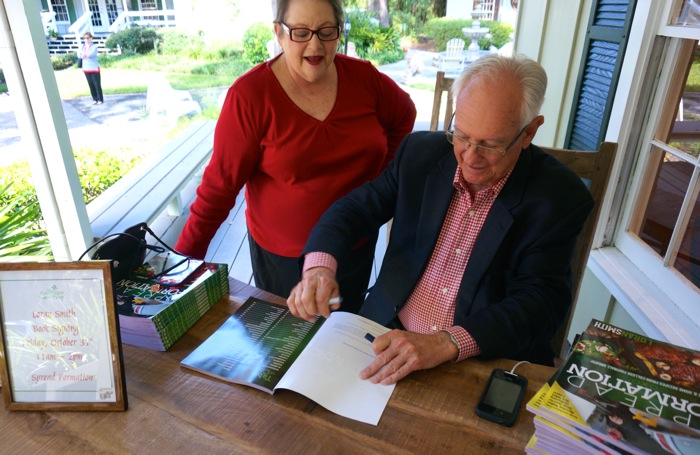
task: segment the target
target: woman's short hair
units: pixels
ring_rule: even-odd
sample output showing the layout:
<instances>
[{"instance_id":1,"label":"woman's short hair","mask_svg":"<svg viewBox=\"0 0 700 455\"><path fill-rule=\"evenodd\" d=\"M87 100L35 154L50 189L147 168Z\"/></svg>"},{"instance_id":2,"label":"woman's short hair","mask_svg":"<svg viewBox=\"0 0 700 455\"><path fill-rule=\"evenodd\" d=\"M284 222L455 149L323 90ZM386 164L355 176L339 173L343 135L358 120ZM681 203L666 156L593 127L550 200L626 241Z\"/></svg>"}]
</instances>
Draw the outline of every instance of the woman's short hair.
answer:
<instances>
[{"instance_id":1,"label":"woman's short hair","mask_svg":"<svg viewBox=\"0 0 700 455\"><path fill-rule=\"evenodd\" d=\"M520 126L523 127L533 120L539 114L543 103L547 85L547 76L542 66L535 61L521 54L516 54L511 56L495 54L487 54L467 65L461 74L454 80L451 90L451 95L455 104L460 93L470 80L477 79L496 81L502 80L506 77L511 77L516 80L522 90L523 97L520 115Z\"/></svg>"},{"instance_id":2,"label":"woman's short hair","mask_svg":"<svg viewBox=\"0 0 700 455\"><path fill-rule=\"evenodd\" d=\"M277 0L276 15L273 22L278 23L284 22L287 11L288 11L289 5L292 0ZM344 18L343 5L342 0L326 0L332 7L334 14L336 20L339 26L342 26L344 22Z\"/></svg>"},{"instance_id":3,"label":"woman's short hair","mask_svg":"<svg viewBox=\"0 0 700 455\"><path fill-rule=\"evenodd\" d=\"M93 38L93 36L90 32L86 32L83 34L83 38L90 37L88 38Z\"/></svg>"}]
</instances>

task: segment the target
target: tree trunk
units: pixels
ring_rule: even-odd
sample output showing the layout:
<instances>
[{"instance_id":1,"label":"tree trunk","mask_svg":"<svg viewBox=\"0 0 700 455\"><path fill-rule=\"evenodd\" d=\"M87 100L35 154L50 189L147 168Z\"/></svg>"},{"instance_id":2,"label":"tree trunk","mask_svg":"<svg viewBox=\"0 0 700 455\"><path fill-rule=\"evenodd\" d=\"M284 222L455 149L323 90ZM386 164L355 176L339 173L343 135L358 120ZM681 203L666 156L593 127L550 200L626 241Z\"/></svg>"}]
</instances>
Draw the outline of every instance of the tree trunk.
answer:
<instances>
[{"instance_id":1,"label":"tree trunk","mask_svg":"<svg viewBox=\"0 0 700 455\"><path fill-rule=\"evenodd\" d=\"M446 6L447 0L434 0L433 6L433 10L436 17L445 17L446 13Z\"/></svg>"},{"instance_id":2,"label":"tree trunk","mask_svg":"<svg viewBox=\"0 0 700 455\"><path fill-rule=\"evenodd\" d=\"M387 0L367 0L367 10L375 12L380 23L382 27L389 27L389 18Z\"/></svg>"}]
</instances>

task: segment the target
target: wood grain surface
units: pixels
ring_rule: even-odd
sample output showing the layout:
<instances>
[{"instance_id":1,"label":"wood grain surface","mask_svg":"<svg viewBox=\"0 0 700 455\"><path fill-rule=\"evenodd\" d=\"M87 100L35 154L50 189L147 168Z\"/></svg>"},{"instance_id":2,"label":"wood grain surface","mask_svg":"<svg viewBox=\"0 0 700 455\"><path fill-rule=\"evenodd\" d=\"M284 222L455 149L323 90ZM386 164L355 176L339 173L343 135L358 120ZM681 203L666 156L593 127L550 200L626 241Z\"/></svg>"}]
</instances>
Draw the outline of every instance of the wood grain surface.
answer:
<instances>
[{"instance_id":1,"label":"wood grain surface","mask_svg":"<svg viewBox=\"0 0 700 455\"><path fill-rule=\"evenodd\" d=\"M266 453L304 454L323 453L345 454L484 453L522 453L534 429L531 415L523 406L515 426L507 428L476 417L474 408L492 368L510 369L516 362L509 360L483 362L471 359L460 363L448 363L431 370L415 372L399 382L378 425L374 426L348 419L330 412L301 395L282 389L273 395L248 387L216 380L181 368L179 362L210 335L251 295L278 302L285 301L231 278L230 297L221 300L167 352L152 351L128 345L123 346L129 406L127 412L37 412L0 410L0 453L16 454L33 453L122 453L154 454L205 453L209 454ZM554 372L553 368L528 364L519 366L517 371L529 379L526 402Z\"/></svg>"}]
</instances>

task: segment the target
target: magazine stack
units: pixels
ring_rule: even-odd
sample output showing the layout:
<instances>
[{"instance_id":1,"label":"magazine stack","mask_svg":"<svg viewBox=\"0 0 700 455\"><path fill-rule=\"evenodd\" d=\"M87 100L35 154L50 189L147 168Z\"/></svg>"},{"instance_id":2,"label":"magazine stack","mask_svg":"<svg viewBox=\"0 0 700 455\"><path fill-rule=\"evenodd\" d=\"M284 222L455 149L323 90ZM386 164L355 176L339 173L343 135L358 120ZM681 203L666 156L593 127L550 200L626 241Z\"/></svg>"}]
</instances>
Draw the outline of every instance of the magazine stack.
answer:
<instances>
[{"instance_id":1,"label":"magazine stack","mask_svg":"<svg viewBox=\"0 0 700 455\"><path fill-rule=\"evenodd\" d=\"M567 359L554 375L527 404L527 409L535 415L535 432L526 449L530 454L672 454L700 454L700 352L649 338L594 319L576 342Z\"/></svg>"},{"instance_id":2,"label":"magazine stack","mask_svg":"<svg viewBox=\"0 0 700 455\"><path fill-rule=\"evenodd\" d=\"M121 342L159 351L165 351L171 346L221 298L229 294L228 267L224 264L202 263L179 284L167 284L163 278L145 279L123 279L116 283L116 299L119 318Z\"/></svg>"}]
</instances>

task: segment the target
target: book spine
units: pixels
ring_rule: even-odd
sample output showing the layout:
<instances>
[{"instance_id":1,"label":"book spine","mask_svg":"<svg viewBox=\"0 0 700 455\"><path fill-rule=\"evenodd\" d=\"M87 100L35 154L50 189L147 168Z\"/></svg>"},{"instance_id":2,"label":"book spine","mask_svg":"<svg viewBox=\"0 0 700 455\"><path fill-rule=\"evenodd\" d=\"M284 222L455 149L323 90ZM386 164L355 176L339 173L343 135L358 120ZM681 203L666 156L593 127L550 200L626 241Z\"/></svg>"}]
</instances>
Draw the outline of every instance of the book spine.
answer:
<instances>
[{"instance_id":1,"label":"book spine","mask_svg":"<svg viewBox=\"0 0 700 455\"><path fill-rule=\"evenodd\" d=\"M224 264L217 264L217 270L201 284L191 291L179 298L177 302L162 310L151 318L159 334L166 349L170 347L222 297L228 293L228 267Z\"/></svg>"}]
</instances>

